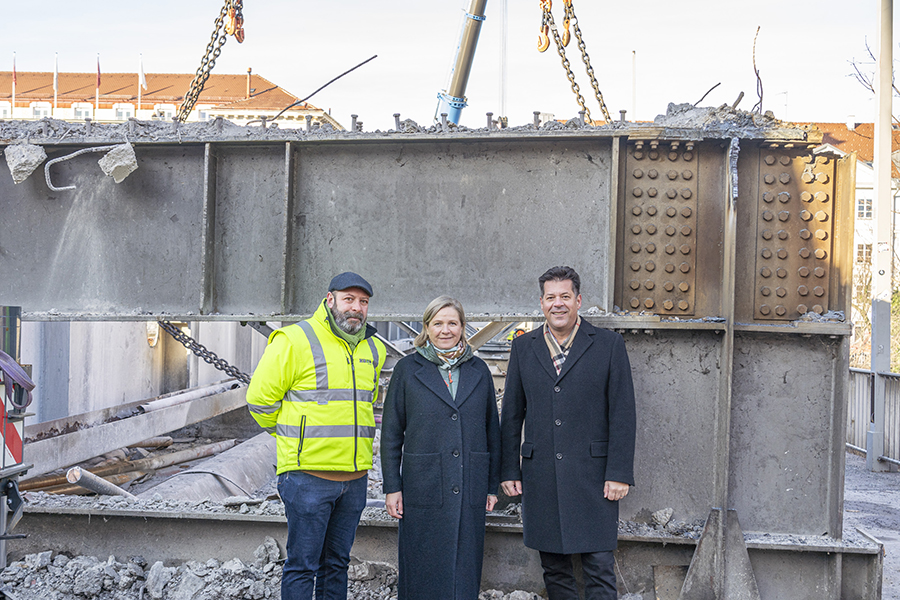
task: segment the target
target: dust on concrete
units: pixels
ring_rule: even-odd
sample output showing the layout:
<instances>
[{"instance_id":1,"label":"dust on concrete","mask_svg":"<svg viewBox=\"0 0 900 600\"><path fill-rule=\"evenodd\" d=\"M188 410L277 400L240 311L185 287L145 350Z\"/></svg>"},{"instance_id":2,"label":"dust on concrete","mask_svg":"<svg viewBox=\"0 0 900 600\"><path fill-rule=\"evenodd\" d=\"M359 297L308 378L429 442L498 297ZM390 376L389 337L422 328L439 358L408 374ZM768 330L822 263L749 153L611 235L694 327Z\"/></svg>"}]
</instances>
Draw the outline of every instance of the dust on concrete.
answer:
<instances>
[{"instance_id":1,"label":"dust on concrete","mask_svg":"<svg viewBox=\"0 0 900 600\"><path fill-rule=\"evenodd\" d=\"M805 139L808 132L806 128L776 119L772 113L768 112L764 114L736 109L726 104L716 107L697 107L691 104L680 104L670 103L665 114L656 116L654 126L670 129L683 129L700 130L707 137L767 138L775 130L783 130L783 134L798 139Z\"/></svg>"},{"instance_id":2,"label":"dust on concrete","mask_svg":"<svg viewBox=\"0 0 900 600\"><path fill-rule=\"evenodd\" d=\"M311 123L308 128L281 128L278 123L257 121L246 125L239 125L219 117L209 121L184 123L131 119L122 123L76 123L50 118L33 121L0 121L0 144L28 143L50 147L57 144L106 144L112 141L133 143L138 142L166 142L171 143L221 141L304 141L342 139L450 135L454 137L521 135L525 134L550 135L595 131L613 133L624 131L640 134L644 130L656 137L662 128L673 136L706 137L732 137L762 139L779 138L798 140L806 140L810 130L775 119L772 115L734 109L727 105L716 107L696 107L690 104L670 104L665 115L658 115L653 123L614 121L600 125L586 124L578 116L564 121L552 120L542 123L499 128L493 125L476 128L440 123L420 125L411 119L402 120L398 129L366 131L352 131L336 129L330 124Z\"/></svg>"},{"instance_id":3,"label":"dust on concrete","mask_svg":"<svg viewBox=\"0 0 900 600\"><path fill-rule=\"evenodd\" d=\"M894 467L893 472L874 473L866 469L866 459L851 453L846 453L844 492L844 523L845 537L852 532L862 532L877 539L884 544L883 591L883 600L900 600L900 473Z\"/></svg>"}]
</instances>

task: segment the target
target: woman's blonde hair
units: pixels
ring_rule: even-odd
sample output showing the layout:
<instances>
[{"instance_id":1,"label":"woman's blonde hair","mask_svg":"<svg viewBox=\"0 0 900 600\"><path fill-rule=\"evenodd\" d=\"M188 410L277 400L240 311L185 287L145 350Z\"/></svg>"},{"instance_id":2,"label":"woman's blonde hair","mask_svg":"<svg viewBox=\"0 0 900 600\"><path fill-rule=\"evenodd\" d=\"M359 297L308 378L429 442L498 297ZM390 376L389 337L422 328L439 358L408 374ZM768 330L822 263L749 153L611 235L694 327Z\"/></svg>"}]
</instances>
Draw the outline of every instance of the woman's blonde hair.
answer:
<instances>
[{"instance_id":1,"label":"woman's blonde hair","mask_svg":"<svg viewBox=\"0 0 900 600\"><path fill-rule=\"evenodd\" d=\"M463 307L459 301L449 296L440 296L429 303L424 312L422 323L424 327L413 342L416 347L424 347L428 339L427 330L430 323L438 312L447 307L453 307L458 314L461 322L462 330L461 339L468 343L465 327L466 325L466 319Z\"/></svg>"}]
</instances>

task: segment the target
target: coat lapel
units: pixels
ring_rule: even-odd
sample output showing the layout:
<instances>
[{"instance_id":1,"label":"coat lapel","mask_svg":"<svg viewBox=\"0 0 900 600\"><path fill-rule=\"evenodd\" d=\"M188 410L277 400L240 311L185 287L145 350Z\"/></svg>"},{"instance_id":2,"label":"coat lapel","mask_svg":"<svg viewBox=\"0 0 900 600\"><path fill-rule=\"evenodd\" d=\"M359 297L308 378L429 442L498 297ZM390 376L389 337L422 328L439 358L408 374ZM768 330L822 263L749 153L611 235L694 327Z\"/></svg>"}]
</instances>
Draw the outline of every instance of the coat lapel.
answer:
<instances>
[{"instance_id":1,"label":"coat lapel","mask_svg":"<svg viewBox=\"0 0 900 600\"><path fill-rule=\"evenodd\" d=\"M559 376L555 379L558 381L563 378L566 374L592 344L593 340L594 330L592 326L582 319L582 323L576 335L565 361L562 366Z\"/></svg>"},{"instance_id":2,"label":"coat lapel","mask_svg":"<svg viewBox=\"0 0 900 600\"><path fill-rule=\"evenodd\" d=\"M416 377L430 390L446 403L455 408L457 406L450 393L437 366L426 359L417 353L416 358L420 368L416 371Z\"/></svg>"},{"instance_id":3,"label":"coat lapel","mask_svg":"<svg viewBox=\"0 0 900 600\"><path fill-rule=\"evenodd\" d=\"M476 368L473 363L474 357L461 365L458 376L460 378L458 383L455 406L461 406L468 398L476 388L483 376L481 369Z\"/></svg>"},{"instance_id":4,"label":"coat lapel","mask_svg":"<svg viewBox=\"0 0 900 600\"><path fill-rule=\"evenodd\" d=\"M552 361L547 343L544 338L543 327L541 326L531 332L531 345L538 361L554 381L557 379L557 373Z\"/></svg>"}]
</instances>

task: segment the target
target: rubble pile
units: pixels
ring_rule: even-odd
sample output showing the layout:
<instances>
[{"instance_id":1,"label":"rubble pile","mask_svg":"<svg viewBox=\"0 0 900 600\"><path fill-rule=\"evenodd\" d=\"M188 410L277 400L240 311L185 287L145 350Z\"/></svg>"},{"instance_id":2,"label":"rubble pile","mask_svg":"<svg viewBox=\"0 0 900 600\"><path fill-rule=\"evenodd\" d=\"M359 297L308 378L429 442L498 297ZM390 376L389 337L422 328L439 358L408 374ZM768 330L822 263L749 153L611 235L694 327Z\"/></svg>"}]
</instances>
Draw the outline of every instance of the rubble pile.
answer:
<instances>
[{"instance_id":1,"label":"rubble pile","mask_svg":"<svg viewBox=\"0 0 900 600\"><path fill-rule=\"evenodd\" d=\"M698 129L715 137L764 138L771 137L765 134L776 129L784 130L797 139L805 139L806 131L798 126L778 120L769 110L764 114L736 109L726 104L716 107L697 107L691 104L681 104L669 103L666 114L657 116L654 121L654 125L674 129Z\"/></svg>"},{"instance_id":2,"label":"rubble pile","mask_svg":"<svg viewBox=\"0 0 900 600\"><path fill-rule=\"evenodd\" d=\"M0 573L0 593L13 600L126 600L206 600L237 599L258 600L279 598L283 558L279 558L280 551L274 539L268 537L255 553L254 564L246 564L236 558L223 563L213 558L205 562L193 561L168 567L159 561L150 566L142 556L131 556L121 562L113 555L106 560L85 556L70 557L49 551L28 555L21 561L14 562ZM397 570L388 563L351 560L348 575L348 599L353 600L388 600L397 598ZM480 593L479 600L538 600L540 596L519 590L508 593L496 590L487 590Z\"/></svg>"},{"instance_id":3,"label":"rubble pile","mask_svg":"<svg viewBox=\"0 0 900 600\"><path fill-rule=\"evenodd\" d=\"M797 139L805 139L807 131L795 125L776 119L773 114L740 110L725 104L718 107L696 107L691 104L669 103L666 114L657 116L653 123L615 121L597 126L584 124L580 116L563 121L549 120L536 127L533 123L507 127L468 127L451 123L422 125L409 118L399 121L399 129L366 131L338 130L328 123L312 123L309 128L280 128L277 123L257 121L242 126L220 118L203 122L180 123L152 120L148 121L133 119L123 123L75 123L49 118L33 121L0 121L0 140L14 144L27 141L32 144L51 145L62 143L109 143L111 139L123 142L189 142L223 140L312 140L341 137L378 137L402 135L483 135L487 133L494 135L533 133L557 133L566 131L589 130L607 131L634 128L698 129L711 136L722 137L765 138L773 131L784 130L781 135Z\"/></svg>"},{"instance_id":4,"label":"rubble pile","mask_svg":"<svg viewBox=\"0 0 900 600\"><path fill-rule=\"evenodd\" d=\"M51 550L26 556L24 560L12 563L0 575L0 592L15 600L80 600L87 598L102 600L138 600L146 597L155 600L209 600L235 598L258 600L280 597L281 569L277 544L271 537L256 550L256 563L248 565L236 558L223 563L213 559L205 562L191 561L175 567L167 567L159 560L150 566L141 556L129 557L120 563L113 555L106 560L84 556L69 557L64 554L53 556Z\"/></svg>"}]
</instances>

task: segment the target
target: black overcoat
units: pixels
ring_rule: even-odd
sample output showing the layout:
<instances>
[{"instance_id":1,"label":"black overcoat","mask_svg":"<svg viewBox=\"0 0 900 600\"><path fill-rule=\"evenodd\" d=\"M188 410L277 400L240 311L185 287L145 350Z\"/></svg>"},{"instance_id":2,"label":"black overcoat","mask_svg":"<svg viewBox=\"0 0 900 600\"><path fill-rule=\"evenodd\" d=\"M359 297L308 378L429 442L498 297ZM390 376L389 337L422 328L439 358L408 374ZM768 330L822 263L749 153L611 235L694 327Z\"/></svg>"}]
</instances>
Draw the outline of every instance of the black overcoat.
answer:
<instances>
[{"instance_id":1,"label":"black overcoat","mask_svg":"<svg viewBox=\"0 0 900 600\"><path fill-rule=\"evenodd\" d=\"M487 365L476 356L460 365L456 401L452 398L437 366L416 352L400 360L394 368L385 402L382 426L381 455L385 493L402 491L404 512L399 528L399 600L476 600L479 594L483 556L486 495L498 493L500 469L500 429L492 376Z\"/></svg>"},{"instance_id":2,"label":"black overcoat","mask_svg":"<svg viewBox=\"0 0 900 600\"><path fill-rule=\"evenodd\" d=\"M619 334L595 327L583 319L559 376L553 366L542 327L513 340L504 394L501 423L503 446L501 481L522 480L524 544L540 551L567 554L614 550L617 543L618 504L602 497L606 480L634 485L633 466L636 421L632 375L623 339Z\"/></svg>"}]
</instances>

